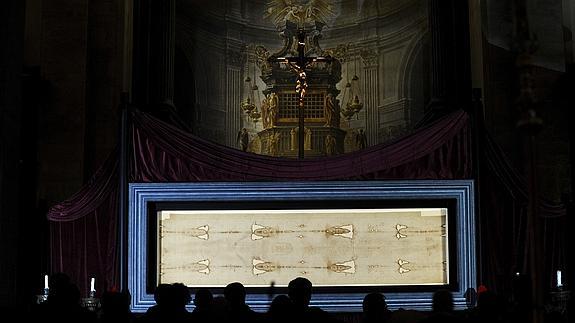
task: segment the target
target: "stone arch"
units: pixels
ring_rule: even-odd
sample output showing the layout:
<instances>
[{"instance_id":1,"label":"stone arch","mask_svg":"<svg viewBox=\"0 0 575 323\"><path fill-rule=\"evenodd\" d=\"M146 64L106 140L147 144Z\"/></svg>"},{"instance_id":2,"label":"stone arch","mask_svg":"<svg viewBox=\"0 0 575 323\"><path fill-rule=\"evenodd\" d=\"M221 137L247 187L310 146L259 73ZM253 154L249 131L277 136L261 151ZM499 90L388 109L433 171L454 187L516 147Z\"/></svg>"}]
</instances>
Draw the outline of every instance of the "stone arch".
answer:
<instances>
[{"instance_id":1,"label":"stone arch","mask_svg":"<svg viewBox=\"0 0 575 323\"><path fill-rule=\"evenodd\" d=\"M401 62L398 78L398 98L409 100L409 107L408 126L410 126L423 116L423 110L426 98L425 95L428 90L429 84L428 73L418 77L427 77L421 83L422 85L418 88L416 70L419 64L424 57L426 45L429 45L427 41L429 38L429 32L426 30L415 36L406 49L405 54ZM418 94L414 93L416 90L421 93ZM412 99L421 100L421 102Z\"/></svg>"},{"instance_id":2,"label":"stone arch","mask_svg":"<svg viewBox=\"0 0 575 323\"><path fill-rule=\"evenodd\" d=\"M206 64L205 60L199 55L194 55L195 51L195 46L194 42L189 35L184 32L181 32L177 34L176 46L183 54L188 64L194 73L194 79L193 88L195 95L195 105L198 110L198 106L207 105L209 100L208 91L208 84Z\"/></svg>"}]
</instances>

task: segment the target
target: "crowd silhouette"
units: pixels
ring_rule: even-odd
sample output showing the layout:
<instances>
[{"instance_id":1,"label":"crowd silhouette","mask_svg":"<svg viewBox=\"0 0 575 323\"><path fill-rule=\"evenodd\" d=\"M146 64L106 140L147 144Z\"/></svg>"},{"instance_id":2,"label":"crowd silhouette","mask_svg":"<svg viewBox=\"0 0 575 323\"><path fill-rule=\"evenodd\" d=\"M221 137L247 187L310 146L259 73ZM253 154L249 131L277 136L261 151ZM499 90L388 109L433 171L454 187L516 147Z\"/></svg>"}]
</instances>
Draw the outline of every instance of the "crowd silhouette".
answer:
<instances>
[{"instance_id":1,"label":"crowd silhouette","mask_svg":"<svg viewBox=\"0 0 575 323\"><path fill-rule=\"evenodd\" d=\"M101 306L95 310L90 310L81 306L79 289L70 280L66 274L52 274L48 299L32 308L29 321L107 323L210 323L214 322L231 323L285 323L289 322L306 323L336 323L340 322L383 323L434 323L438 322L451 323L483 323L526 322L525 317L516 311L517 307L503 299L490 290L481 290L477 298L477 303L465 310L454 311L453 297L449 290L438 290L433 294L432 312L406 309L389 310L384 293L374 292L365 295L362 305L363 314L347 320L310 305L312 297L312 282L305 278L297 277L289 283L286 294L276 295L271 301L268 311L264 313L255 312L246 303L246 288L239 282L232 282L223 289L223 295L214 296L209 288L198 288L192 298L191 290L183 283L161 284L155 289L154 298L156 304L150 307L146 313L136 315L130 311L131 294L123 291L106 291L101 296ZM550 312L545 318L545 322L568 322L568 309L566 313ZM193 301L194 309L190 313L186 306ZM569 308L574 304L570 300Z\"/></svg>"}]
</instances>

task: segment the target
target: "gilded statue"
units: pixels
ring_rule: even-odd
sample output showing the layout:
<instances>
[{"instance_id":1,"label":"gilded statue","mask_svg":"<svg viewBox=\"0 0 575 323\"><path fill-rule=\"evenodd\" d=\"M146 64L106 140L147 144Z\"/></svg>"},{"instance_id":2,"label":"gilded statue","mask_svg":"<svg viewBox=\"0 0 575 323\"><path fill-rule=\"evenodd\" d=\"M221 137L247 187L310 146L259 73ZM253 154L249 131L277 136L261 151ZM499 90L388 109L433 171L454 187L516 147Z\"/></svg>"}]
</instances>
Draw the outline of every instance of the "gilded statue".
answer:
<instances>
[{"instance_id":1,"label":"gilded statue","mask_svg":"<svg viewBox=\"0 0 575 323\"><path fill-rule=\"evenodd\" d=\"M269 95L268 102L268 111L269 127L274 127L276 123L277 120L276 120L279 107L278 98L277 94L273 92Z\"/></svg>"},{"instance_id":2,"label":"gilded statue","mask_svg":"<svg viewBox=\"0 0 575 323\"><path fill-rule=\"evenodd\" d=\"M261 116L262 120L263 128L266 129L270 127L269 116L269 108L268 97L264 97L261 104Z\"/></svg>"},{"instance_id":3,"label":"gilded statue","mask_svg":"<svg viewBox=\"0 0 575 323\"><path fill-rule=\"evenodd\" d=\"M337 116L336 115L336 106L335 99L332 93L328 93L326 96L324 106L324 113L325 119L326 121L324 126L329 127L336 127L335 121Z\"/></svg>"}]
</instances>

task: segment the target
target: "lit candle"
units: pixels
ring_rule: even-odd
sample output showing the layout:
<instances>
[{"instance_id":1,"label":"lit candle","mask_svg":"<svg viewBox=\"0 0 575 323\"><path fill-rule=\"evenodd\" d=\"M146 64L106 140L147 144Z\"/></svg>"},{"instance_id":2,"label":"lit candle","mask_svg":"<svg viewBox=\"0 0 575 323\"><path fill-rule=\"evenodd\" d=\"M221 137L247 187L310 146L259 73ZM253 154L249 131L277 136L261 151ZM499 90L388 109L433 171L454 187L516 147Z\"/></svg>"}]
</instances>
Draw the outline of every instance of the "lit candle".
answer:
<instances>
[{"instance_id":1,"label":"lit candle","mask_svg":"<svg viewBox=\"0 0 575 323\"><path fill-rule=\"evenodd\" d=\"M91 279L90 287L90 291L95 291L95 279L93 276Z\"/></svg>"},{"instance_id":2,"label":"lit candle","mask_svg":"<svg viewBox=\"0 0 575 323\"><path fill-rule=\"evenodd\" d=\"M562 274L561 270L557 270L556 274L557 276L557 286L558 288L563 286L562 281Z\"/></svg>"},{"instance_id":3,"label":"lit candle","mask_svg":"<svg viewBox=\"0 0 575 323\"><path fill-rule=\"evenodd\" d=\"M48 289L49 287L48 279L48 275L46 274L44 277L44 289Z\"/></svg>"}]
</instances>

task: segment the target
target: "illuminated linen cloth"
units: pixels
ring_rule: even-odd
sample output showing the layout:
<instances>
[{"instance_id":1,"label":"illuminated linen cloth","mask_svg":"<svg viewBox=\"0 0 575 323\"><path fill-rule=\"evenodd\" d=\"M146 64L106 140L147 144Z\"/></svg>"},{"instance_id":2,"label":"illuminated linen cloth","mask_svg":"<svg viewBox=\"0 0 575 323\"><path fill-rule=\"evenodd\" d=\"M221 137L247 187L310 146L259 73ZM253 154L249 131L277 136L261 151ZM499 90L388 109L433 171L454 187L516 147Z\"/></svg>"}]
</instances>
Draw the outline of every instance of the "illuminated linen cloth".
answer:
<instances>
[{"instance_id":1,"label":"illuminated linen cloth","mask_svg":"<svg viewBox=\"0 0 575 323\"><path fill-rule=\"evenodd\" d=\"M247 286L267 286L273 281L276 286L284 286L294 277L303 276L311 280L315 286L396 285L448 284L448 266L447 209L420 209L264 210L170 211L160 211L158 217L158 283L181 282L189 286L223 286L236 280Z\"/></svg>"}]
</instances>

